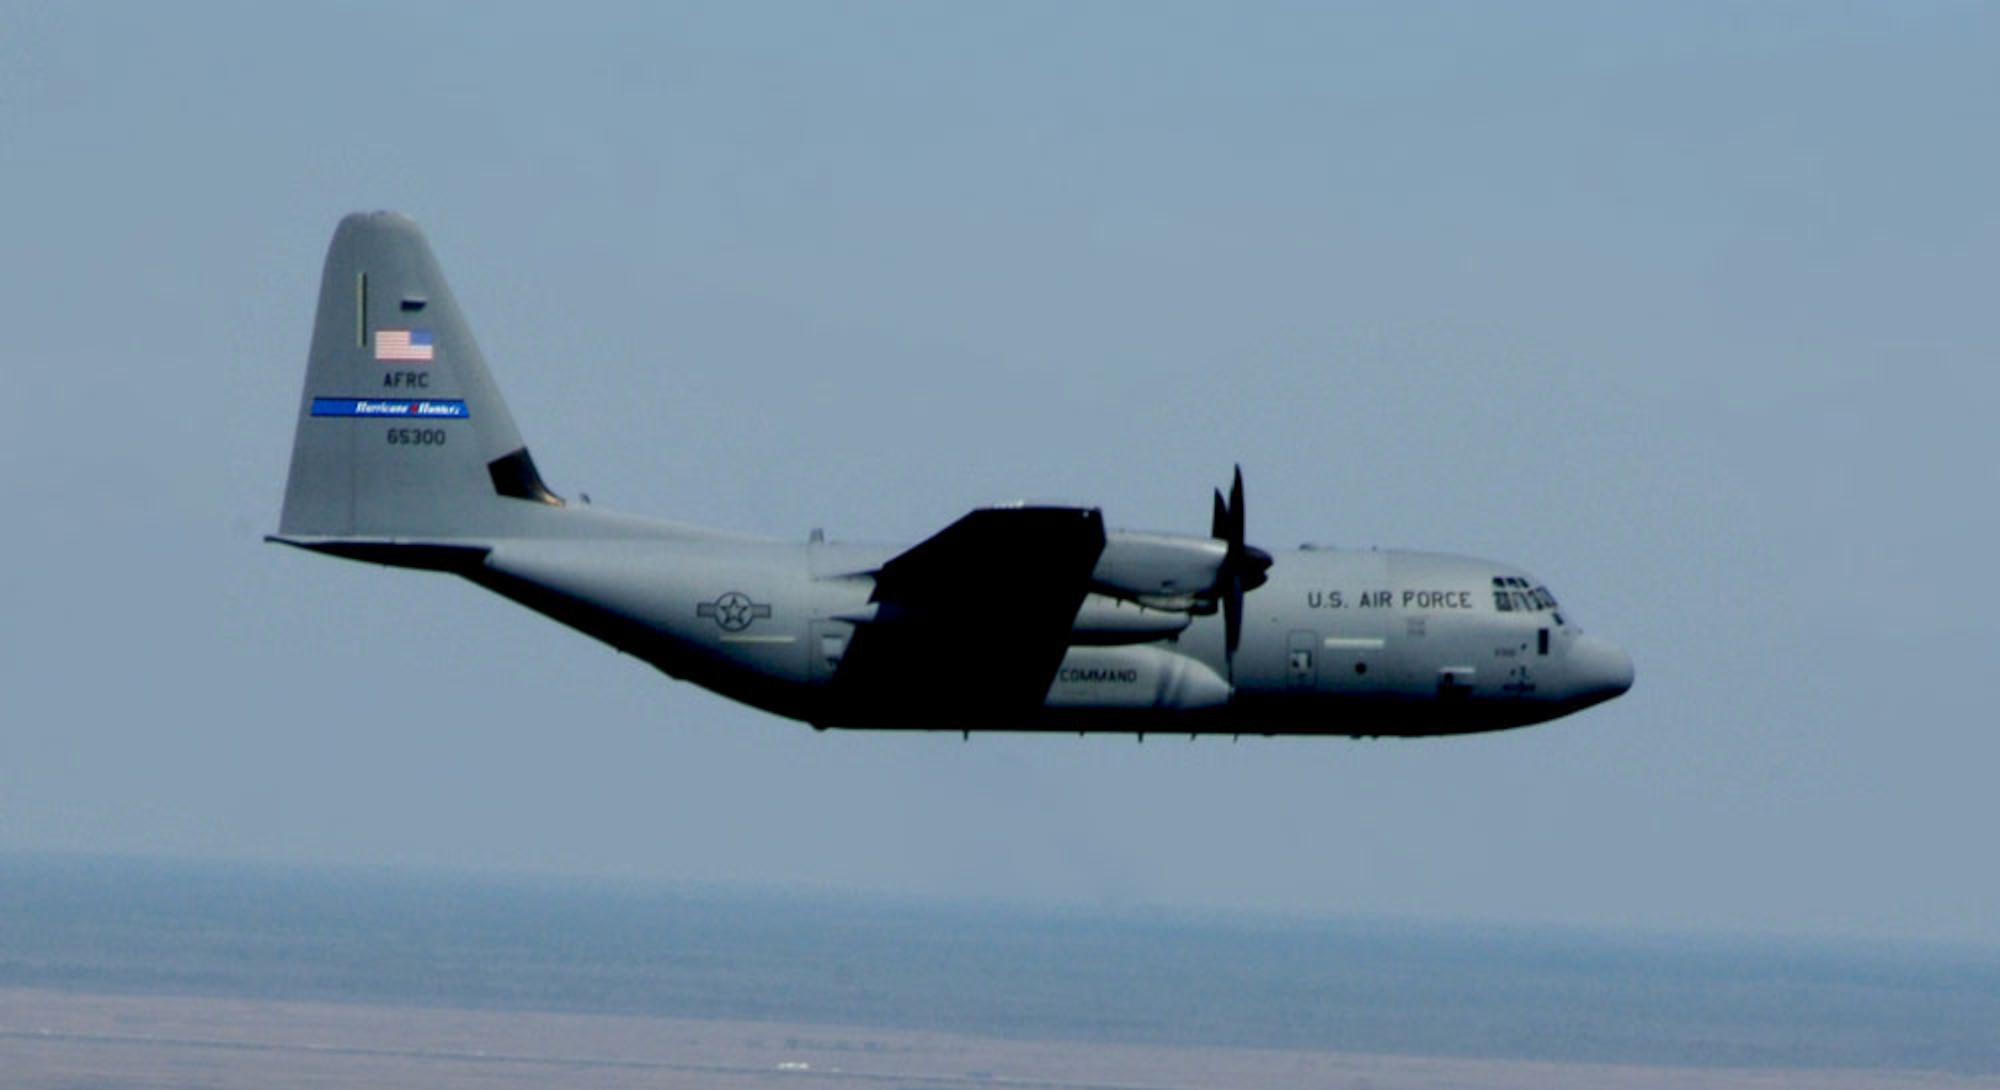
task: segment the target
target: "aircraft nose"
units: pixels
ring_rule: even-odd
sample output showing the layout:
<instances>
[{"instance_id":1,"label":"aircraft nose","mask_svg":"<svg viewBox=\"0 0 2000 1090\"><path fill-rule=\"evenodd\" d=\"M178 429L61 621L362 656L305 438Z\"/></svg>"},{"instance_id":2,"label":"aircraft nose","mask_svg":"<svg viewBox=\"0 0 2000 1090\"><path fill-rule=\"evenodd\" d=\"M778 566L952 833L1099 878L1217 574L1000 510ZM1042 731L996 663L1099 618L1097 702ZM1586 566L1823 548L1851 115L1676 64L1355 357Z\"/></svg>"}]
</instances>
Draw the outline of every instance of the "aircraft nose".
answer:
<instances>
[{"instance_id":1,"label":"aircraft nose","mask_svg":"<svg viewBox=\"0 0 2000 1090\"><path fill-rule=\"evenodd\" d=\"M1574 697L1587 705L1615 698L1631 688L1635 675L1632 659L1623 649L1607 640L1587 634L1578 636L1571 644L1566 656L1570 686Z\"/></svg>"}]
</instances>

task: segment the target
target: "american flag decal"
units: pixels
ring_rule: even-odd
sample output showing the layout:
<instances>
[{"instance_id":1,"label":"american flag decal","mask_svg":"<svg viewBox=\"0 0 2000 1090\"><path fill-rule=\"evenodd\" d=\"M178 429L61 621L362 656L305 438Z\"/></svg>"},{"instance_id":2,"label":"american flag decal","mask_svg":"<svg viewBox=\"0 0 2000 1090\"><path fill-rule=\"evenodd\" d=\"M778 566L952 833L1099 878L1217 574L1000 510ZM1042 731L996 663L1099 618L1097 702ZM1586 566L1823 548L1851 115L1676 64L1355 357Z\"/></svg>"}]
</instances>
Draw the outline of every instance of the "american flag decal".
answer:
<instances>
[{"instance_id":1,"label":"american flag decal","mask_svg":"<svg viewBox=\"0 0 2000 1090\"><path fill-rule=\"evenodd\" d=\"M374 358L378 361L393 362L428 362L433 360L434 344L432 331L425 329L377 329L375 336Z\"/></svg>"}]
</instances>

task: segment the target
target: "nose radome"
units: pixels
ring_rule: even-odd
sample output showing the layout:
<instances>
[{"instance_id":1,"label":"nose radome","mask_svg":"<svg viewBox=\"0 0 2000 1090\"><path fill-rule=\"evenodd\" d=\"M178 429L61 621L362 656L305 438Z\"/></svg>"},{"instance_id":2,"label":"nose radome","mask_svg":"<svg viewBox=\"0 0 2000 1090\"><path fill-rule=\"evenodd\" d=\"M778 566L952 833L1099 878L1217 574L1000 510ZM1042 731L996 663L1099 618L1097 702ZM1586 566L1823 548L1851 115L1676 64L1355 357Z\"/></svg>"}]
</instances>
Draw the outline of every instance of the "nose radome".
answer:
<instances>
[{"instance_id":1,"label":"nose radome","mask_svg":"<svg viewBox=\"0 0 2000 1090\"><path fill-rule=\"evenodd\" d=\"M1635 674L1633 662L1624 650L1607 640L1591 635L1580 635L1572 643L1566 655L1570 686L1575 696L1591 703L1612 699L1631 689Z\"/></svg>"}]
</instances>

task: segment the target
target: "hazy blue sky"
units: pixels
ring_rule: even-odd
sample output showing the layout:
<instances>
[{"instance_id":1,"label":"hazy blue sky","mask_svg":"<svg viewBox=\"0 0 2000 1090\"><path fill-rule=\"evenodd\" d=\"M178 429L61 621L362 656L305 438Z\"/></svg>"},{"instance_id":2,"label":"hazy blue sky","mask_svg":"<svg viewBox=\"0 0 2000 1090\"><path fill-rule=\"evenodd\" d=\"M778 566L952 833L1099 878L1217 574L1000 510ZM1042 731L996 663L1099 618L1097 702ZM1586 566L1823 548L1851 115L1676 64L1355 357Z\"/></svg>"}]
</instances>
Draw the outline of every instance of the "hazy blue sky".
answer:
<instances>
[{"instance_id":1,"label":"hazy blue sky","mask_svg":"<svg viewBox=\"0 0 2000 1090\"><path fill-rule=\"evenodd\" d=\"M0 458L9 488L0 559L0 848L487 867L1045 900L2000 942L2000 776L1994 323L2000 224L2000 6L1786 4L1297 5L518 6L9 4L0 8ZM384 206L424 222L547 478L602 505L779 535L914 541L982 502L1037 496L1101 503L1114 526L1199 531L1232 462L1246 467L1254 542L1421 546L1516 561L1548 581L1578 620L1633 650L1639 685L1616 703L1530 731L1440 741L1215 741L823 734L726 703L453 579L335 562L260 543L276 522L324 244L340 214Z\"/></svg>"}]
</instances>

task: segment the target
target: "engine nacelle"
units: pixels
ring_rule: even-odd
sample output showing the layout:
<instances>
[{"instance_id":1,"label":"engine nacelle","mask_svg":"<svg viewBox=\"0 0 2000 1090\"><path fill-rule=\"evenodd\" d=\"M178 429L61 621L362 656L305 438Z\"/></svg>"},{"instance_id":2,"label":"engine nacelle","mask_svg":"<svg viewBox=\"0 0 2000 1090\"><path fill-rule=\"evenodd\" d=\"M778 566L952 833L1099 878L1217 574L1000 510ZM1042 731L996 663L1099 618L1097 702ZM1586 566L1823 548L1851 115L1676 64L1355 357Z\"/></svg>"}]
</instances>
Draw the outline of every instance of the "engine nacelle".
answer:
<instances>
[{"instance_id":1,"label":"engine nacelle","mask_svg":"<svg viewBox=\"0 0 2000 1090\"><path fill-rule=\"evenodd\" d=\"M1187 610L1212 607L1215 590L1228 552L1228 545L1220 539L1133 531L1111 531L1092 575L1093 584L1108 595L1128 599L1156 610Z\"/></svg>"},{"instance_id":2,"label":"engine nacelle","mask_svg":"<svg viewBox=\"0 0 2000 1090\"><path fill-rule=\"evenodd\" d=\"M1155 609L1132 600L1096 593L1087 594L1073 622L1071 643L1077 645L1117 645L1153 642L1174 637L1187 628L1192 618L1188 611Z\"/></svg>"}]
</instances>

